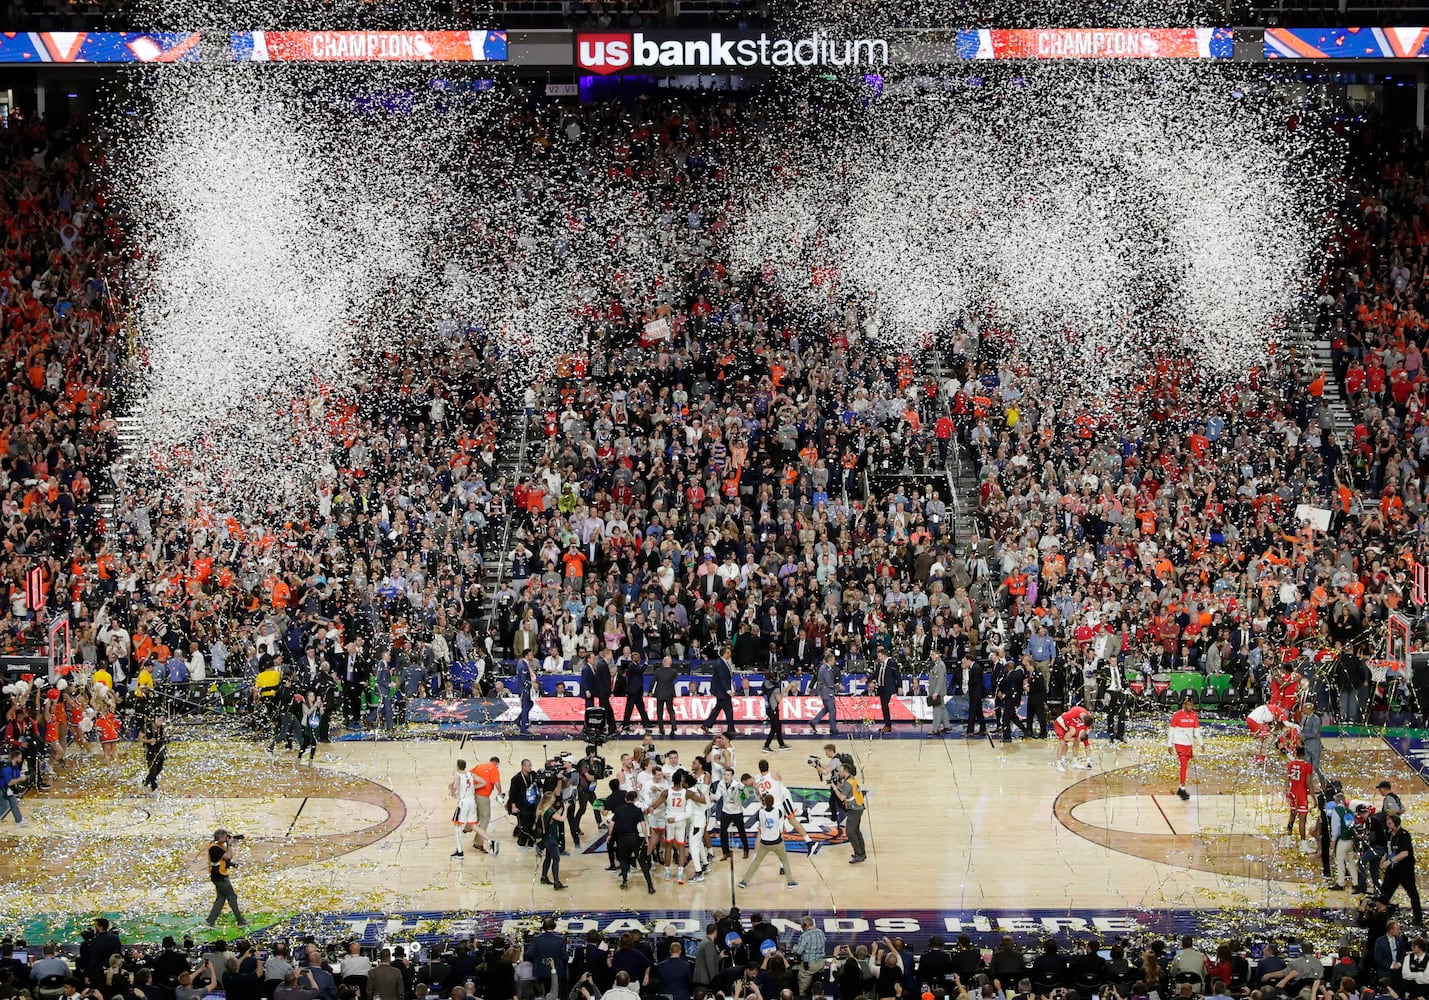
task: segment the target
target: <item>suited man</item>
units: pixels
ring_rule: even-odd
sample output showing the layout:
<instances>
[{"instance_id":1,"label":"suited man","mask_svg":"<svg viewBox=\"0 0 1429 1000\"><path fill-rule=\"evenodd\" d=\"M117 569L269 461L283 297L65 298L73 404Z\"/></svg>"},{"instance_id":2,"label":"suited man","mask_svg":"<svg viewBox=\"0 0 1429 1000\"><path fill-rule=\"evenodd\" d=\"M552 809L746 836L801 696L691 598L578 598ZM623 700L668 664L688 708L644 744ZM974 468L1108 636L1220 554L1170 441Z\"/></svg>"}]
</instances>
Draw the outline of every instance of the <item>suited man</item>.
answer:
<instances>
[{"instance_id":1,"label":"suited man","mask_svg":"<svg viewBox=\"0 0 1429 1000\"><path fill-rule=\"evenodd\" d=\"M623 660L622 669L624 674L626 691L622 725L623 730L629 728L633 712L638 713L645 729L650 729L651 723L644 700L645 690L645 665L642 653L627 646L628 655Z\"/></svg>"},{"instance_id":2,"label":"suited man","mask_svg":"<svg viewBox=\"0 0 1429 1000\"><path fill-rule=\"evenodd\" d=\"M702 727L705 734L709 734L716 719L723 713L729 735L734 736L734 726L732 696L732 672L731 647L726 643L720 649L720 655L714 662L711 674L710 693L715 703Z\"/></svg>"},{"instance_id":3,"label":"suited man","mask_svg":"<svg viewBox=\"0 0 1429 1000\"><path fill-rule=\"evenodd\" d=\"M315 683L322 668L315 647L309 645L306 650L304 658L298 666L301 673L301 683L305 685L311 685Z\"/></svg>"},{"instance_id":4,"label":"suited man","mask_svg":"<svg viewBox=\"0 0 1429 1000\"><path fill-rule=\"evenodd\" d=\"M513 637L512 643L514 655L519 659L523 657L528 652L536 649L538 641L538 634L534 618L525 617Z\"/></svg>"},{"instance_id":5,"label":"suited man","mask_svg":"<svg viewBox=\"0 0 1429 1000\"><path fill-rule=\"evenodd\" d=\"M521 735L530 735L530 716L534 703L534 699L539 686L538 671L534 649L527 651L524 657L517 662L515 681L517 693L520 699L520 712L518 716L518 729Z\"/></svg>"},{"instance_id":6,"label":"suited man","mask_svg":"<svg viewBox=\"0 0 1429 1000\"><path fill-rule=\"evenodd\" d=\"M1403 962L1408 950L1408 946L1399 921L1391 918L1388 923L1385 935L1376 941L1373 948L1375 966L1379 977L1388 979L1397 990L1401 986Z\"/></svg>"},{"instance_id":7,"label":"suited man","mask_svg":"<svg viewBox=\"0 0 1429 1000\"><path fill-rule=\"evenodd\" d=\"M342 685L343 707L345 725L349 728L356 726L361 718L361 699L371 672L371 666L364 653L364 642L359 636L352 640L343 656L339 675Z\"/></svg>"},{"instance_id":8,"label":"suited man","mask_svg":"<svg viewBox=\"0 0 1429 1000\"><path fill-rule=\"evenodd\" d=\"M1026 688L1028 679L1026 669L1019 663L1006 667L997 686L996 695L998 706L999 725L1002 731L1004 743L1010 743L1012 739L1012 728L1014 723L1026 738L1028 731L1026 725L1018 714L1018 707Z\"/></svg>"},{"instance_id":9,"label":"suited man","mask_svg":"<svg viewBox=\"0 0 1429 1000\"><path fill-rule=\"evenodd\" d=\"M986 695L983 666L970 655L965 655L962 659L961 666L963 688L968 700L968 712L965 731L967 735L986 736L987 732L983 706Z\"/></svg>"},{"instance_id":10,"label":"suited man","mask_svg":"<svg viewBox=\"0 0 1429 1000\"><path fill-rule=\"evenodd\" d=\"M611 699L613 687L611 664L604 651L597 651L592 656L590 668L590 677L586 700L588 705L597 705L604 709L607 730L613 733L616 725L615 713Z\"/></svg>"},{"instance_id":11,"label":"suited man","mask_svg":"<svg viewBox=\"0 0 1429 1000\"><path fill-rule=\"evenodd\" d=\"M810 725L813 732L817 733L817 725L821 719L827 717L830 725L829 734L838 736L836 698L836 683L834 675L834 666L836 662L836 654L832 649L824 652L815 676L814 693L821 701L821 709L812 719Z\"/></svg>"},{"instance_id":12,"label":"suited man","mask_svg":"<svg viewBox=\"0 0 1429 1000\"><path fill-rule=\"evenodd\" d=\"M929 668L926 694L932 713L932 722L931 735L940 735L951 730L949 723L948 710L946 701L948 693L948 672L940 652L934 655Z\"/></svg>"},{"instance_id":13,"label":"suited man","mask_svg":"<svg viewBox=\"0 0 1429 1000\"><path fill-rule=\"evenodd\" d=\"M901 673L897 661L883 649L879 649L876 654L877 666L875 676L875 682L883 716L883 726L881 731L886 734L893 732L891 713L891 702L901 686Z\"/></svg>"}]
</instances>

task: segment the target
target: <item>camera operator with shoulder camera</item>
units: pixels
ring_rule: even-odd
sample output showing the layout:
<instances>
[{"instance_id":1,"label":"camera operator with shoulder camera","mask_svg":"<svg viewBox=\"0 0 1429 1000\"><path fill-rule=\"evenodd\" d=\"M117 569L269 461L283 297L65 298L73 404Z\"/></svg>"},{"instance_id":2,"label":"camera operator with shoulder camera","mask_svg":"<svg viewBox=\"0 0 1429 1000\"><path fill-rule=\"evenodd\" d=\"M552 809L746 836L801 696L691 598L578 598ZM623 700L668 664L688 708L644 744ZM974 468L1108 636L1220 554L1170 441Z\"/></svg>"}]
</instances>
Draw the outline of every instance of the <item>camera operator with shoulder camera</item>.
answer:
<instances>
[{"instance_id":1,"label":"camera operator with shoulder camera","mask_svg":"<svg viewBox=\"0 0 1429 1000\"><path fill-rule=\"evenodd\" d=\"M231 908L238 926L245 926L246 922L240 912L237 897L229 876L229 870L232 863L231 843L235 840L243 840L242 835L235 837L221 827L215 831L212 843L208 846L208 861L210 877L215 887L215 900L206 921L209 927L215 926L224 909L225 903Z\"/></svg>"},{"instance_id":2,"label":"camera operator with shoulder camera","mask_svg":"<svg viewBox=\"0 0 1429 1000\"><path fill-rule=\"evenodd\" d=\"M839 753L835 744L829 743L823 746L823 757L811 756L807 758L808 764L816 769L822 782L830 786L830 819L839 827L845 814L844 804L833 791L834 786L842 780L839 768L846 767L851 777L856 777L858 772L856 762L851 753Z\"/></svg>"},{"instance_id":3,"label":"camera operator with shoulder camera","mask_svg":"<svg viewBox=\"0 0 1429 1000\"><path fill-rule=\"evenodd\" d=\"M611 772L603 756L598 755L598 746L589 743L585 748L586 754L575 766L576 806L570 820L570 833L577 848L581 843L580 821L587 809L591 809L597 828L602 826L602 810L594 805L598 797L598 783Z\"/></svg>"}]
</instances>

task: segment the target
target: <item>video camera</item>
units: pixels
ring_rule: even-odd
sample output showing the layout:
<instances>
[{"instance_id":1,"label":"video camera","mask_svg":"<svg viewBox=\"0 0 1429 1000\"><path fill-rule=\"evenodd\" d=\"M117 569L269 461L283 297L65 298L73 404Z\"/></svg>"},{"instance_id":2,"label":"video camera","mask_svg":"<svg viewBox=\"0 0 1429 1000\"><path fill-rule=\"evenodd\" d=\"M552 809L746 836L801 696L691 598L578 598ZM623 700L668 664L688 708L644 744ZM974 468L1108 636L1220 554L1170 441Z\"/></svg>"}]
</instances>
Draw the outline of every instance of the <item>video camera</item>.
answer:
<instances>
[{"instance_id":1,"label":"video camera","mask_svg":"<svg viewBox=\"0 0 1429 1000\"><path fill-rule=\"evenodd\" d=\"M538 771L540 787L545 791L553 790L570 774L574 767L573 755L568 751L564 751L547 760L544 766Z\"/></svg>"},{"instance_id":2,"label":"video camera","mask_svg":"<svg viewBox=\"0 0 1429 1000\"><path fill-rule=\"evenodd\" d=\"M590 771L592 779L597 780L602 780L610 776L612 769L604 757L598 755L594 755L583 759L583 761Z\"/></svg>"}]
</instances>

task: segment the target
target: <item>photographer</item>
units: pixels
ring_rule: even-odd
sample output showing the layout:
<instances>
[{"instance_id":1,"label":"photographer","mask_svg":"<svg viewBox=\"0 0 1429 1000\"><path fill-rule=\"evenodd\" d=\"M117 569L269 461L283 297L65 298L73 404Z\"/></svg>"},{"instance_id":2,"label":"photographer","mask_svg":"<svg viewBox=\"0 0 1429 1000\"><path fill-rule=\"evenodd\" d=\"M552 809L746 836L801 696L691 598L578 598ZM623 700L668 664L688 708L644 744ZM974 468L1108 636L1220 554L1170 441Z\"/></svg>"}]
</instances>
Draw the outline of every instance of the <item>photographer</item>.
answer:
<instances>
[{"instance_id":1,"label":"photographer","mask_svg":"<svg viewBox=\"0 0 1429 1000\"><path fill-rule=\"evenodd\" d=\"M848 863L857 864L867 861L866 848L860 828L865 806L864 794L850 771L849 765L841 763L837 770L837 777L831 784L833 796L839 801L846 816L846 834L854 855Z\"/></svg>"},{"instance_id":2,"label":"photographer","mask_svg":"<svg viewBox=\"0 0 1429 1000\"><path fill-rule=\"evenodd\" d=\"M210 877L215 887L215 900L206 921L209 927L215 926L223 911L225 903L231 908L238 927L246 926L246 922L241 914L236 894L229 877L229 869L232 862L232 857L230 845L235 838L224 829L217 829L208 850L208 860Z\"/></svg>"},{"instance_id":3,"label":"photographer","mask_svg":"<svg viewBox=\"0 0 1429 1000\"><path fill-rule=\"evenodd\" d=\"M19 747L15 747L10 750L8 762L0 768L0 816L7 812L13 815L16 825L22 825L24 821L19 806L20 787L26 779L23 757L23 750Z\"/></svg>"},{"instance_id":4,"label":"photographer","mask_svg":"<svg viewBox=\"0 0 1429 1000\"><path fill-rule=\"evenodd\" d=\"M604 759L598 755L598 746L589 743L585 749L585 757L576 765L576 807L570 818L570 833L575 845L579 848L581 840L580 822L588 807L592 809L594 821L598 829L602 824L602 810L594 805L597 799L598 782L606 776L609 770Z\"/></svg>"},{"instance_id":5,"label":"photographer","mask_svg":"<svg viewBox=\"0 0 1429 1000\"><path fill-rule=\"evenodd\" d=\"M841 768L846 768L850 777L857 777L857 765L852 755L848 753L839 753L834 743L826 743L823 748L823 759L811 755L806 761L817 770L821 781L830 786L830 819L836 826L841 826L845 811L843 803L832 790L833 786L842 779Z\"/></svg>"},{"instance_id":6,"label":"photographer","mask_svg":"<svg viewBox=\"0 0 1429 1000\"><path fill-rule=\"evenodd\" d=\"M284 974L281 984L274 991L273 1000L317 1000L321 995L311 969L303 968L299 970L289 970Z\"/></svg>"},{"instance_id":7,"label":"photographer","mask_svg":"<svg viewBox=\"0 0 1429 1000\"><path fill-rule=\"evenodd\" d=\"M594 980L590 971L586 971L578 979L572 987L568 1000L602 1000L602 994Z\"/></svg>"}]
</instances>

